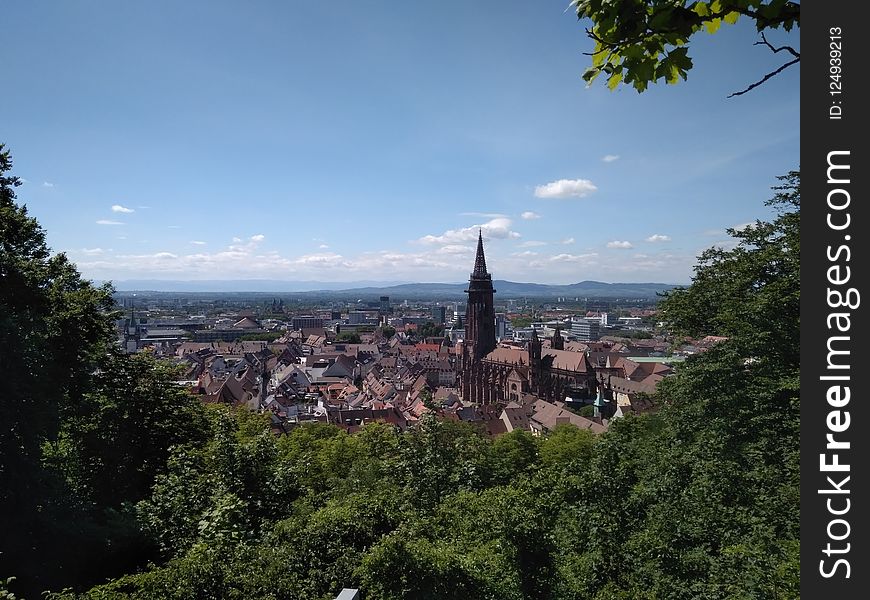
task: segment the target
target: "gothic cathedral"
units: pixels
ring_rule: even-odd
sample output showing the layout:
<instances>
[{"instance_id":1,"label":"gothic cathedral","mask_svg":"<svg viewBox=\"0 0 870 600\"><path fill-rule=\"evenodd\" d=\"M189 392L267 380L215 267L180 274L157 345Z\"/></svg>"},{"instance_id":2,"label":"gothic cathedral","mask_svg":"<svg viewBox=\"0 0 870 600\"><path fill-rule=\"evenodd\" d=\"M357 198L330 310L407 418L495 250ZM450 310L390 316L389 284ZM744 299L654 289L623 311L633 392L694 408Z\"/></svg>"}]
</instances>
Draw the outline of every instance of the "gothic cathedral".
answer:
<instances>
[{"instance_id":1,"label":"gothic cathedral","mask_svg":"<svg viewBox=\"0 0 870 600\"><path fill-rule=\"evenodd\" d=\"M551 348L544 349L535 332L526 349L497 346L495 331L494 291L491 276L487 269L483 245L482 233L480 231L474 267L469 280L464 335L458 365L461 395L464 400L480 404L504 403L528 401L531 397L551 401L564 400L569 390L573 396L593 397L597 388L594 370L585 353L565 351L560 332L555 333Z\"/></svg>"}]
</instances>

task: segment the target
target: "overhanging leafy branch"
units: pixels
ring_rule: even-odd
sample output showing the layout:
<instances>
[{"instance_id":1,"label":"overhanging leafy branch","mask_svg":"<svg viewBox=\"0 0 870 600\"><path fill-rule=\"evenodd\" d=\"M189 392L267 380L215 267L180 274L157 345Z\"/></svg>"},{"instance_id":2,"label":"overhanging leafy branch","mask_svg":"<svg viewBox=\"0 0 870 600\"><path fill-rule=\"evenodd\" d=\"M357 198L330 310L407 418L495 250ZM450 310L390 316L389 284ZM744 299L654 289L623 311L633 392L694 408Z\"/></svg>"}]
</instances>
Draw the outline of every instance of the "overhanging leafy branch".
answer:
<instances>
[{"instance_id":1,"label":"overhanging leafy branch","mask_svg":"<svg viewBox=\"0 0 870 600\"><path fill-rule=\"evenodd\" d=\"M800 54L791 46L773 47L763 35L766 30L783 28L787 32L799 25L800 5L786 0L719 0L687 2L679 0L573 0L571 6L575 6L578 19L589 18L594 24L586 30L586 35L596 43L593 51L585 54L592 58L592 64L582 76L589 84L603 73L608 76L607 85L612 90L621 83L631 84L638 92L644 91L649 84L663 79L671 85L686 77L693 64L688 54L688 43L691 36L703 30L713 34L724 24L734 24L741 17L754 19L757 30L762 34L762 44L766 45L774 52L787 49L796 58L743 91L732 95L739 95L760 85L786 68L799 61Z\"/></svg>"}]
</instances>

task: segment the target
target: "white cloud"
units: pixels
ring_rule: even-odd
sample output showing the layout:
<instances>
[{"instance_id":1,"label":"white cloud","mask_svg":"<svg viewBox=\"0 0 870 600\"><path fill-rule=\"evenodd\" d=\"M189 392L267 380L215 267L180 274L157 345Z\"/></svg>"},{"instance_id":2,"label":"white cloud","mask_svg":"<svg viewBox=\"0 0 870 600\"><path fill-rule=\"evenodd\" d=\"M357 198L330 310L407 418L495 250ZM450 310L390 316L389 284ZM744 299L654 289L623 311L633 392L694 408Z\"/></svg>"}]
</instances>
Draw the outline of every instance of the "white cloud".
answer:
<instances>
[{"instance_id":1,"label":"white cloud","mask_svg":"<svg viewBox=\"0 0 870 600\"><path fill-rule=\"evenodd\" d=\"M140 205L136 208L141 209L149 209L152 207L150 206L144 205Z\"/></svg>"},{"instance_id":2,"label":"white cloud","mask_svg":"<svg viewBox=\"0 0 870 600\"><path fill-rule=\"evenodd\" d=\"M335 253L323 253L321 254L314 254L301 256L294 261L296 264L303 265L315 265L322 266L337 265L340 260L341 262L342 256Z\"/></svg>"},{"instance_id":3,"label":"white cloud","mask_svg":"<svg viewBox=\"0 0 870 600\"><path fill-rule=\"evenodd\" d=\"M329 247L329 245L325 244L321 244L317 247L320 249L328 249Z\"/></svg>"},{"instance_id":4,"label":"white cloud","mask_svg":"<svg viewBox=\"0 0 870 600\"><path fill-rule=\"evenodd\" d=\"M183 227L180 225L168 225L167 228L172 229L180 229Z\"/></svg>"},{"instance_id":5,"label":"white cloud","mask_svg":"<svg viewBox=\"0 0 870 600\"><path fill-rule=\"evenodd\" d=\"M619 159L619 155L608 154L602 157L602 161L606 162L607 163L613 162Z\"/></svg>"},{"instance_id":6,"label":"white cloud","mask_svg":"<svg viewBox=\"0 0 870 600\"><path fill-rule=\"evenodd\" d=\"M448 254L455 255L462 254L471 253L475 251L475 247L471 246L461 245L457 245L451 244L439 248L436 252L440 254Z\"/></svg>"},{"instance_id":7,"label":"white cloud","mask_svg":"<svg viewBox=\"0 0 870 600\"><path fill-rule=\"evenodd\" d=\"M200 246L207 245L207 242L203 241L193 240L195 241L190 241L190 244Z\"/></svg>"},{"instance_id":8,"label":"white cloud","mask_svg":"<svg viewBox=\"0 0 870 600\"><path fill-rule=\"evenodd\" d=\"M753 222L748 222L746 223L738 224L731 227L731 229L732 229L738 232L745 230L745 229L753 227L756 224Z\"/></svg>"},{"instance_id":9,"label":"white cloud","mask_svg":"<svg viewBox=\"0 0 870 600\"><path fill-rule=\"evenodd\" d=\"M418 253L406 253L390 251L366 252L351 258L332 252L320 252L297 256L283 256L276 251L261 252L256 241L234 242L222 250L214 252L199 251L175 254L171 252L133 255L116 255L111 258L95 257L77 263L89 277L107 279L144 277L165 278L211 279L219 272L222 279L273 278L278 273L289 279L316 279L324 276L336 281L388 276L392 278L423 281L457 281L467 274L472 259L468 256L457 259L456 253L473 253L473 246L447 245L434 251L428 249Z\"/></svg>"},{"instance_id":10,"label":"white cloud","mask_svg":"<svg viewBox=\"0 0 870 600\"><path fill-rule=\"evenodd\" d=\"M573 237L568 237L570 238L562 239L560 243L564 245L569 245L575 243L575 238Z\"/></svg>"},{"instance_id":11,"label":"white cloud","mask_svg":"<svg viewBox=\"0 0 870 600\"><path fill-rule=\"evenodd\" d=\"M655 243L660 242L667 242L671 241L671 237L667 235L661 234L654 234L647 238L646 239L647 242Z\"/></svg>"},{"instance_id":12,"label":"white cloud","mask_svg":"<svg viewBox=\"0 0 870 600\"><path fill-rule=\"evenodd\" d=\"M679 255L664 253L651 253L643 255L586 250L573 253L557 253L540 256L522 255L510 255L500 260L494 257L487 263L495 278L516 281L534 281L544 283L569 283L587 279L610 282L651 281L669 283L689 282L695 258L694 254Z\"/></svg>"},{"instance_id":13,"label":"white cloud","mask_svg":"<svg viewBox=\"0 0 870 600\"><path fill-rule=\"evenodd\" d=\"M462 216L482 217L489 219L506 218L509 216L501 213L494 213L472 212L464 212L462 213L458 213Z\"/></svg>"},{"instance_id":14,"label":"white cloud","mask_svg":"<svg viewBox=\"0 0 870 600\"><path fill-rule=\"evenodd\" d=\"M440 252L404 253L389 251L364 253L355 259L347 261L345 266L354 272L375 273L408 273L412 279L419 281L428 275L421 275L422 272L435 273L452 272L454 277L467 274L467 270L471 266L465 261L458 261L453 257L438 258L441 254Z\"/></svg>"},{"instance_id":15,"label":"white cloud","mask_svg":"<svg viewBox=\"0 0 870 600\"><path fill-rule=\"evenodd\" d=\"M285 256L276 251L262 251L250 240L214 251L196 247L186 252L167 249L161 252L146 254L117 255L106 249L103 255L82 256L76 263L86 277L98 279L128 279L139 278L200 280L214 279L217 272L220 279L284 278L291 281L307 280L352 281L371 278L416 281L464 281L474 259L466 254L450 254L473 245L447 245L435 248L427 247L418 252L387 250L365 252L351 256L328 252ZM681 255L651 252L647 255L586 251L574 253L537 254L531 250L501 254L495 248L487 255L489 270L499 279L548 283L567 283L587 279L606 281L656 281L672 283L689 282L695 261L694 252Z\"/></svg>"},{"instance_id":16,"label":"white cloud","mask_svg":"<svg viewBox=\"0 0 870 600\"><path fill-rule=\"evenodd\" d=\"M598 257L597 253L591 253L576 255L565 253L554 255L548 259L552 262L589 262L589 260Z\"/></svg>"},{"instance_id":17,"label":"white cloud","mask_svg":"<svg viewBox=\"0 0 870 600\"><path fill-rule=\"evenodd\" d=\"M530 240L519 244L517 247L523 248L534 247L538 247L547 245L547 242Z\"/></svg>"},{"instance_id":18,"label":"white cloud","mask_svg":"<svg viewBox=\"0 0 870 600\"><path fill-rule=\"evenodd\" d=\"M265 235L261 234L256 234L258 235L251 236L247 242L243 242L240 238L236 237L232 238L234 243L228 247L229 251L248 253L253 252L265 238Z\"/></svg>"},{"instance_id":19,"label":"white cloud","mask_svg":"<svg viewBox=\"0 0 870 600\"><path fill-rule=\"evenodd\" d=\"M562 179L535 187L535 196L539 198L559 198L584 197L596 191L597 187L589 180L585 179Z\"/></svg>"},{"instance_id":20,"label":"white cloud","mask_svg":"<svg viewBox=\"0 0 870 600\"><path fill-rule=\"evenodd\" d=\"M133 210L135 209L128 208L121 205L116 204L111 206L111 207L112 212L121 213L126 213L124 214L136 212Z\"/></svg>"},{"instance_id":21,"label":"white cloud","mask_svg":"<svg viewBox=\"0 0 870 600\"><path fill-rule=\"evenodd\" d=\"M609 248L629 249L634 246L628 241L610 241L605 245Z\"/></svg>"},{"instance_id":22,"label":"white cloud","mask_svg":"<svg viewBox=\"0 0 870 600\"><path fill-rule=\"evenodd\" d=\"M107 248L85 248L78 253L71 252L83 275L96 279L183 279L187 280L220 279L285 279L293 281L312 280L341 282L368 279L415 281L464 281L473 263L474 248L477 240L477 228L471 227L431 236L438 241L412 247L356 252L350 255L317 247L326 244L324 240L311 243L307 250L267 250L265 240L248 234L219 245L212 239L205 245L179 240L178 246L164 246L162 251L146 250L144 245L124 256ZM558 237L545 244L521 244L524 240L487 245L487 265L495 278L517 281L536 281L542 283L566 283L588 279L607 281L660 281L674 283L689 282L695 258L694 254L674 256L657 250L669 248L669 244L642 244L645 255L632 252L611 252L600 245L596 248L586 248L586 243L560 249ZM486 222L485 237L493 230L504 239L511 239L511 223L493 219ZM464 241L445 243L445 238L469 238Z\"/></svg>"},{"instance_id":23,"label":"white cloud","mask_svg":"<svg viewBox=\"0 0 870 600\"><path fill-rule=\"evenodd\" d=\"M540 219L541 215L531 211L526 211L521 214L521 218L525 220L529 220Z\"/></svg>"},{"instance_id":24,"label":"white cloud","mask_svg":"<svg viewBox=\"0 0 870 600\"><path fill-rule=\"evenodd\" d=\"M432 235L426 235L416 241L425 244L430 244L445 245L476 241L478 237L478 231L482 231L484 237L488 239L515 239L521 237L520 234L510 229L512 223L511 219L499 217L482 224L455 230L449 230L438 236Z\"/></svg>"},{"instance_id":25,"label":"white cloud","mask_svg":"<svg viewBox=\"0 0 870 600\"><path fill-rule=\"evenodd\" d=\"M96 220L96 224L101 225L123 225L124 223L122 222L104 219Z\"/></svg>"},{"instance_id":26,"label":"white cloud","mask_svg":"<svg viewBox=\"0 0 870 600\"><path fill-rule=\"evenodd\" d=\"M44 181L42 185L42 186L47 188L51 188L55 187L55 184L47 181Z\"/></svg>"}]
</instances>

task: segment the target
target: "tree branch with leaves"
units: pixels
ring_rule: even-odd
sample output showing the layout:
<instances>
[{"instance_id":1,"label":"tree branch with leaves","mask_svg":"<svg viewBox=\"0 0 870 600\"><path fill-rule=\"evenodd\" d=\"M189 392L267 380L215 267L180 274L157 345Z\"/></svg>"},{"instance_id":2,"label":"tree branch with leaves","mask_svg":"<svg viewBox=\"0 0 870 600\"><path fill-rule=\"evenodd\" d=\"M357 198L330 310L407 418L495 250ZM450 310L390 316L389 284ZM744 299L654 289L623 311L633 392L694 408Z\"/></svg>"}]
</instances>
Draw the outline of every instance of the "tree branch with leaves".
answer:
<instances>
[{"instance_id":1,"label":"tree branch with leaves","mask_svg":"<svg viewBox=\"0 0 870 600\"><path fill-rule=\"evenodd\" d=\"M688 53L690 38L698 32L716 33L723 23L734 25L741 17L752 19L762 39L755 45L765 45L775 54L786 49L794 58L746 88L729 96L739 96L755 88L800 61L800 53L791 46L773 47L763 34L768 30L782 29L788 32L800 25L800 4L784 0L721 0L686 2L682 0L571 0L579 20L589 18L593 24L585 33L596 43L590 55L593 62L582 76L589 84L603 74L607 76L607 85L612 91L621 83L632 85L639 93L646 90L649 84L664 80L669 84L675 84L681 79L686 80L688 72L694 65Z\"/></svg>"}]
</instances>

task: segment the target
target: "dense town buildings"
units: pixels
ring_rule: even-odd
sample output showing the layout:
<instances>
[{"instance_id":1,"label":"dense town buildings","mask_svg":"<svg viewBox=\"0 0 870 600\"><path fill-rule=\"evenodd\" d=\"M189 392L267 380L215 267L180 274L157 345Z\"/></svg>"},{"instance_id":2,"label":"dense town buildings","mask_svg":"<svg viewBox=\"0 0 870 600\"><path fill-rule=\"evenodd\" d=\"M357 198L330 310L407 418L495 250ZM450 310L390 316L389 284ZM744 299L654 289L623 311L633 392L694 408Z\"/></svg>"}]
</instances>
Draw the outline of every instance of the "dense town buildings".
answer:
<instances>
[{"instance_id":1,"label":"dense town buildings","mask_svg":"<svg viewBox=\"0 0 870 600\"><path fill-rule=\"evenodd\" d=\"M141 298L125 307L125 317L118 323L122 344L128 352L147 350L175 361L185 371L178 384L187 386L205 402L225 403L269 414L277 434L309 421L331 422L352 432L374 420L403 429L413 426L425 413L476 424L491 436L521 428L540 435L565 422L600 433L616 417L656 409L650 398L657 384L682 357L667 353L671 340L647 333L656 314L652 306L631 306L628 310L604 303L574 311L559 302L537 302L533 313L523 311L529 301L510 300L497 305L492 277L487 268L483 236L479 235L476 255L466 291L467 302L421 301L392 303L389 295L353 302L330 299L297 305L289 298L264 298L258 302L214 298L196 303L186 300L187 308ZM720 338L709 338L684 345L686 352L701 352ZM622 332L635 338L616 337Z\"/></svg>"}]
</instances>

